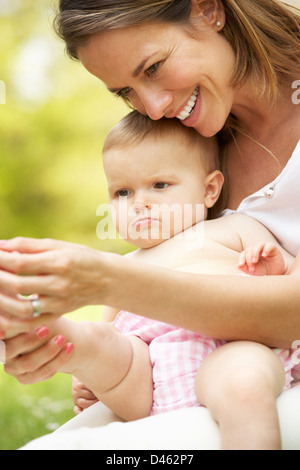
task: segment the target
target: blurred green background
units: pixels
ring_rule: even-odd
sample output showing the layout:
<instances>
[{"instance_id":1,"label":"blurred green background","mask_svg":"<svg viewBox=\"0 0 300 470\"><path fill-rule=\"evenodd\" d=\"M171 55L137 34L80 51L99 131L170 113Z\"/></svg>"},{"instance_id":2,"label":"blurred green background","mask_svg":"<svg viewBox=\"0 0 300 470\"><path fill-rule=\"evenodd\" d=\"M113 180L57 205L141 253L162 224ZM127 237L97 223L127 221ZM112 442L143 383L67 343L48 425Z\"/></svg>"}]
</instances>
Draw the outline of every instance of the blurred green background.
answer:
<instances>
[{"instance_id":1,"label":"blurred green background","mask_svg":"<svg viewBox=\"0 0 300 470\"><path fill-rule=\"evenodd\" d=\"M55 35L52 29L53 13L57 4L56 0L0 0L0 79L6 86L6 103L0 106L0 240L20 235L39 238L50 237L85 244L97 249L122 253L131 248L124 241L112 240L98 240L95 228L100 220L96 215L97 206L107 201L105 177L102 170L101 150L104 139L108 131L128 110L123 102L110 95L102 83L87 73L80 64L66 57L63 44ZM29 386L22 386L13 378L6 375L0 364L0 449L16 449L30 440L51 431L73 416L73 406L71 398L71 378L60 374L45 383ZM76 321L101 318L101 307L88 307L71 315Z\"/></svg>"}]
</instances>

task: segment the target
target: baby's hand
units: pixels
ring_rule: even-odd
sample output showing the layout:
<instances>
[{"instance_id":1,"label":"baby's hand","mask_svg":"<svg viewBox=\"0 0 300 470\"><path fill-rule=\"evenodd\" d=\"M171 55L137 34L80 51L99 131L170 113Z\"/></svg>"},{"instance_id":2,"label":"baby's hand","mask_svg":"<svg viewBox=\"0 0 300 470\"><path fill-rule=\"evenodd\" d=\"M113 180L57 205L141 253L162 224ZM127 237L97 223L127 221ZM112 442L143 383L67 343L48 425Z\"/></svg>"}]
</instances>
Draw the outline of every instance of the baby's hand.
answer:
<instances>
[{"instance_id":1,"label":"baby's hand","mask_svg":"<svg viewBox=\"0 0 300 470\"><path fill-rule=\"evenodd\" d=\"M238 268L246 274L258 276L269 275L281 275L286 273L287 267L283 256L278 246L272 242L259 242L254 245L245 249L240 255L238 263Z\"/></svg>"},{"instance_id":2,"label":"baby's hand","mask_svg":"<svg viewBox=\"0 0 300 470\"><path fill-rule=\"evenodd\" d=\"M74 404L74 413L77 415L81 413L85 409L89 407L98 401L95 395L80 382L77 378L73 376L72 379L72 396Z\"/></svg>"}]
</instances>

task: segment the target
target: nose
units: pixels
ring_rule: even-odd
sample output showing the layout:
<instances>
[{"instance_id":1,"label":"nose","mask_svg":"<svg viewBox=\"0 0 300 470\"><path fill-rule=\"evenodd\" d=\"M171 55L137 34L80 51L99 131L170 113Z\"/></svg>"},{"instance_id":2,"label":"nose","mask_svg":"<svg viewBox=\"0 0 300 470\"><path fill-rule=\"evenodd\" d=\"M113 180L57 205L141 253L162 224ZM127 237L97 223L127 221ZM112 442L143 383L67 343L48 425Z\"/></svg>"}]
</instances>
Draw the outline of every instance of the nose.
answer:
<instances>
[{"instance_id":1,"label":"nose","mask_svg":"<svg viewBox=\"0 0 300 470\"><path fill-rule=\"evenodd\" d=\"M153 120L159 120L164 116L167 109L172 102L173 98L171 92L166 90L159 90L148 87L144 87L136 92L136 100L132 99L132 103L138 111L149 116Z\"/></svg>"},{"instance_id":2,"label":"nose","mask_svg":"<svg viewBox=\"0 0 300 470\"><path fill-rule=\"evenodd\" d=\"M146 195L147 194L142 193L138 193L140 194L137 194L134 201L133 208L136 214L142 212L146 209L146 210L151 208L151 204L149 200Z\"/></svg>"},{"instance_id":3,"label":"nose","mask_svg":"<svg viewBox=\"0 0 300 470\"><path fill-rule=\"evenodd\" d=\"M134 210L136 214L140 213L151 208L151 204L148 202L144 201L136 201L134 204Z\"/></svg>"}]
</instances>

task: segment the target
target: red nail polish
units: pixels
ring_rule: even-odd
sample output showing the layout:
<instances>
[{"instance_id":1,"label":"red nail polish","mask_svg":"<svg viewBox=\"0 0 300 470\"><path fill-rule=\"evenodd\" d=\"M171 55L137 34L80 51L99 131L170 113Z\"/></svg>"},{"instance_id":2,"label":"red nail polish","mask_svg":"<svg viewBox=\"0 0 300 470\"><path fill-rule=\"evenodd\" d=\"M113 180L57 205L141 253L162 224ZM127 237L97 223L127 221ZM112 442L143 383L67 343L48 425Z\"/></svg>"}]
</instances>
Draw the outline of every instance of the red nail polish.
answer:
<instances>
[{"instance_id":1,"label":"red nail polish","mask_svg":"<svg viewBox=\"0 0 300 470\"><path fill-rule=\"evenodd\" d=\"M68 354L71 354L72 350L73 352L74 346L72 343L68 343L65 348L65 352Z\"/></svg>"},{"instance_id":2,"label":"red nail polish","mask_svg":"<svg viewBox=\"0 0 300 470\"><path fill-rule=\"evenodd\" d=\"M40 327L37 331L36 329L36 333L41 339L45 339L49 334L49 329L46 327Z\"/></svg>"},{"instance_id":3,"label":"red nail polish","mask_svg":"<svg viewBox=\"0 0 300 470\"><path fill-rule=\"evenodd\" d=\"M61 335L58 335L55 340L56 344L60 347L62 347L64 345L65 341L65 337Z\"/></svg>"}]
</instances>

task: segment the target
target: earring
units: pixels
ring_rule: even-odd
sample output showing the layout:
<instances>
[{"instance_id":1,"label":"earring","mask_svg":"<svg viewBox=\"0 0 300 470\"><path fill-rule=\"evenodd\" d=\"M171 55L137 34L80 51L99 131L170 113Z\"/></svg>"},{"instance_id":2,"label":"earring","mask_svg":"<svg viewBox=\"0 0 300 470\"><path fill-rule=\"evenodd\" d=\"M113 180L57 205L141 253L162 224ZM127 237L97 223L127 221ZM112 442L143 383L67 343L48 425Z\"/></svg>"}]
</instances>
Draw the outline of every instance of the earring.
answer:
<instances>
[{"instance_id":1,"label":"earring","mask_svg":"<svg viewBox=\"0 0 300 470\"><path fill-rule=\"evenodd\" d=\"M217 21L216 25L217 27L221 27L222 23L219 21Z\"/></svg>"}]
</instances>

